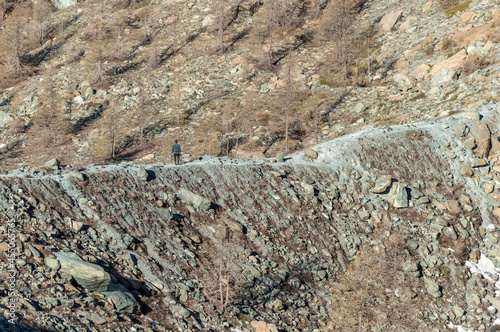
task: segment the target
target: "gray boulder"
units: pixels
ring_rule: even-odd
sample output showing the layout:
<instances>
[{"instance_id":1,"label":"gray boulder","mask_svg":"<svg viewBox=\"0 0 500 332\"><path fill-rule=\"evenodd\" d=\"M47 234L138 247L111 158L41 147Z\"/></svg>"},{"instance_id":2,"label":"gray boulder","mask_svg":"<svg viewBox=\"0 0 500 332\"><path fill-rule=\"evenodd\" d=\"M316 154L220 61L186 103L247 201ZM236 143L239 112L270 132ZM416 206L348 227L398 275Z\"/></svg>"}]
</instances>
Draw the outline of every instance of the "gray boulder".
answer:
<instances>
[{"instance_id":1,"label":"gray boulder","mask_svg":"<svg viewBox=\"0 0 500 332\"><path fill-rule=\"evenodd\" d=\"M49 168L57 169L59 167L60 163L58 159L54 158L44 164L44 167Z\"/></svg>"},{"instance_id":2,"label":"gray boulder","mask_svg":"<svg viewBox=\"0 0 500 332\"><path fill-rule=\"evenodd\" d=\"M400 183L395 183L391 188L391 189L388 195L388 198L395 208L407 208L409 205L409 201L408 197L407 188Z\"/></svg>"},{"instance_id":3,"label":"gray boulder","mask_svg":"<svg viewBox=\"0 0 500 332\"><path fill-rule=\"evenodd\" d=\"M178 191L178 196L179 194L180 198L192 204L195 209L200 212L203 212L208 210L211 206L211 201L192 192L186 189L182 188Z\"/></svg>"},{"instance_id":4,"label":"gray boulder","mask_svg":"<svg viewBox=\"0 0 500 332\"><path fill-rule=\"evenodd\" d=\"M0 128L4 128L8 126L12 120L12 117L8 114L5 112L0 112Z\"/></svg>"},{"instance_id":5,"label":"gray boulder","mask_svg":"<svg viewBox=\"0 0 500 332\"><path fill-rule=\"evenodd\" d=\"M81 286L91 291L98 292L107 291L111 281L111 277L101 266L84 261L76 253L68 252L56 252L55 254L61 266L61 270L72 276L75 281Z\"/></svg>"},{"instance_id":6,"label":"gray boulder","mask_svg":"<svg viewBox=\"0 0 500 332\"><path fill-rule=\"evenodd\" d=\"M51 0L50 2L58 9L63 9L77 4L77 0Z\"/></svg>"},{"instance_id":7,"label":"gray boulder","mask_svg":"<svg viewBox=\"0 0 500 332\"><path fill-rule=\"evenodd\" d=\"M127 290L123 285L119 284L112 284L107 292L102 292L103 295L112 302L117 312L121 313L132 314L137 314L140 310L140 306L134 297L132 293Z\"/></svg>"},{"instance_id":8,"label":"gray boulder","mask_svg":"<svg viewBox=\"0 0 500 332\"><path fill-rule=\"evenodd\" d=\"M318 153L315 151L311 149L306 149L303 154L304 158L305 159L311 161L312 161L318 158Z\"/></svg>"},{"instance_id":9,"label":"gray boulder","mask_svg":"<svg viewBox=\"0 0 500 332\"><path fill-rule=\"evenodd\" d=\"M385 175L378 177L374 187L371 190L371 192L380 194L381 193L385 192L390 186L392 183L392 176L390 175Z\"/></svg>"},{"instance_id":10,"label":"gray boulder","mask_svg":"<svg viewBox=\"0 0 500 332\"><path fill-rule=\"evenodd\" d=\"M137 171L136 175L139 180L143 181L147 181L149 176L148 175L148 174L144 167L140 166L138 170Z\"/></svg>"}]
</instances>

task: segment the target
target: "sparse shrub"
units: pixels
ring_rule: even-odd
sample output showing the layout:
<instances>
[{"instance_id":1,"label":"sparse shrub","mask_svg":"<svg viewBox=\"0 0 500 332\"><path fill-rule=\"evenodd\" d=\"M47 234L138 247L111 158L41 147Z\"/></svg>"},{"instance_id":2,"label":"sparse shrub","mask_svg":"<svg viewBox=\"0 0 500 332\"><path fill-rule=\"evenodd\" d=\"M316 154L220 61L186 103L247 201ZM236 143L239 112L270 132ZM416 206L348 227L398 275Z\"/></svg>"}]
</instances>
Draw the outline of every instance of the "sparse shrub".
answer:
<instances>
[{"instance_id":1,"label":"sparse shrub","mask_svg":"<svg viewBox=\"0 0 500 332\"><path fill-rule=\"evenodd\" d=\"M85 53L85 49L82 47L76 47L78 48L73 48L70 53L66 61L68 65L75 62L79 60Z\"/></svg>"},{"instance_id":2,"label":"sparse shrub","mask_svg":"<svg viewBox=\"0 0 500 332\"><path fill-rule=\"evenodd\" d=\"M440 7L441 8L446 10L447 9L453 6L456 6L459 2L459 0L438 0L438 4Z\"/></svg>"},{"instance_id":3,"label":"sparse shrub","mask_svg":"<svg viewBox=\"0 0 500 332\"><path fill-rule=\"evenodd\" d=\"M468 9L470 4L472 0L467 0L466 2L456 5L446 10L446 12L445 12L448 18L450 18L454 16L459 12L462 12Z\"/></svg>"},{"instance_id":4,"label":"sparse shrub","mask_svg":"<svg viewBox=\"0 0 500 332\"><path fill-rule=\"evenodd\" d=\"M492 64L492 60L488 57L486 56L482 56L475 54L468 56L467 60L463 66L462 70L465 75L469 75L478 70L483 69L487 67Z\"/></svg>"},{"instance_id":5,"label":"sparse shrub","mask_svg":"<svg viewBox=\"0 0 500 332\"><path fill-rule=\"evenodd\" d=\"M426 44L422 49L423 53L427 55L428 56L432 56L430 55L434 54L434 50L435 46L432 44Z\"/></svg>"},{"instance_id":6,"label":"sparse shrub","mask_svg":"<svg viewBox=\"0 0 500 332\"><path fill-rule=\"evenodd\" d=\"M442 45L442 49L443 51L447 51L447 50L455 48L457 45L451 38L447 37L443 39L441 45Z\"/></svg>"},{"instance_id":7,"label":"sparse shrub","mask_svg":"<svg viewBox=\"0 0 500 332\"><path fill-rule=\"evenodd\" d=\"M500 25L496 23L494 23L492 27L488 32L486 35L486 39L491 41L495 43L499 43L500 41Z\"/></svg>"}]
</instances>

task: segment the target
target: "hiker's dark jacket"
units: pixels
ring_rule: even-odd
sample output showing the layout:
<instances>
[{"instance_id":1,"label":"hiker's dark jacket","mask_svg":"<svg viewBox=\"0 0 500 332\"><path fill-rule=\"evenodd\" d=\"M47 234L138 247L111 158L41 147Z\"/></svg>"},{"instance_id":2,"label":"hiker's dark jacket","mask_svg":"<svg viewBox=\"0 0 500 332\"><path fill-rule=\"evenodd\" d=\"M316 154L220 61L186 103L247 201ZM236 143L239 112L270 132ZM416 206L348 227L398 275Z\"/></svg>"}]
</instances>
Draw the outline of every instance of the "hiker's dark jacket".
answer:
<instances>
[{"instance_id":1,"label":"hiker's dark jacket","mask_svg":"<svg viewBox=\"0 0 500 332\"><path fill-rule=\"evenodd\" d=\"M174 144L172 147L172 153L175 154L181 154L181 149L179 144Z\"/></svg>"}]
</instances>

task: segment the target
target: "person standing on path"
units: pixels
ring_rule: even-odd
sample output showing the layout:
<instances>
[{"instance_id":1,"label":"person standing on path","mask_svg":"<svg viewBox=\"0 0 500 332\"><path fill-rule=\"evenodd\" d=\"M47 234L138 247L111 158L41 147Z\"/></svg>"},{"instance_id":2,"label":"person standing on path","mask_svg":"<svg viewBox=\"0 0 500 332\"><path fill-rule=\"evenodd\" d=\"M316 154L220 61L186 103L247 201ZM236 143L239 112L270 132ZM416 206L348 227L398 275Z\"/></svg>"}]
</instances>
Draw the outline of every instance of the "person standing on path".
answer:
<instances>
[{"instance_id":1,"label":"person standing on path","mask_svg":"<svg viewBox=\"0 0 500 332\"><path fill-rule=\"evenodd\" d=\"M180 145L179 145L177 140L175 140L175 142L172 147L172 155L176 166L180 164L180 160L181 150Z\"/></svg>"}]
</instances>

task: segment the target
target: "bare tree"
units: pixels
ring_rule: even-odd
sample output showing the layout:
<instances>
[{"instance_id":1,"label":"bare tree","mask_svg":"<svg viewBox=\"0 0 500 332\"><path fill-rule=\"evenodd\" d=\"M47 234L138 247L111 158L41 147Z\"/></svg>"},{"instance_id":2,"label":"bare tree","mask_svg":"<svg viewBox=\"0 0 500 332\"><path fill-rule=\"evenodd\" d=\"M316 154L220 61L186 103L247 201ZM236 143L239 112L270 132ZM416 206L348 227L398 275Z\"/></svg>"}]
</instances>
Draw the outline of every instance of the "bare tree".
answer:
<instances>
[{"instance_id":1,"label":"bare tree","mask_svg":"<svg viewBox=\"0 0 500 332\"><path fill-rule=\"evenodd\" d=\"M292 50L285 65L284 75L285 85L281 90L278 101L278 107L282 110L284 118L284 137L285 143L282 151L285 153L289 152L290 129L290 125L300 103L300 92L298 84L293 77L295 68L295 62L293 52Z\"/></svg>"},{"instance_id":2,"label":"bare tree","mask_svg":"<svg viewBox=\"0 0 500 332\"><path fill-rule=\"evenodd\" d=\"M231 304L238 294L241 283L239 270L237 263L238 259L234 249L234 245L226 237L218 240L214 244L215 248L212 252L210 260L202 269L201 283L205 293L211 302L218 307L220 313L224 312Z\"/></svg>"},{"instance_id":3,"label":"bare tree","mask_svg":"<svg viewBox=\"0 0 500 332\"><path fill-rule=\"evenodd\" d=\"M147 95L148 85L145 81L143 89L142 87L138 96L137 109L137 121L139 128L139 138L140 146L143 147L145 143L145 130L146 126L150 120L151 114L151 106L149 103L149 99Z\"/></svg>"},{"instance_id":4,"label":"bare tree","mask_svg":"<svg viewBox=\"0 0 500 332\"><path fill-rule=\"evenodd\" d=\"M100 5L100 14L98 32L98 51L97 58L98 56L97 81L101 81L103 77L102 78L102 73L103 51L103 31L104 9L104 0L101 0Z\"/></svg>"},{"instance_id":5,"label":"bare tree","mask_svg":"<svg viewBox=\"0 0 500 332\"><path fill-rule=\"evenodd\" d=\"M20 77L24 68L21 62L21 56L25 47L25 39L23 36L25 25L27 21L24 13L16 9L14 9L10 16L8 21L4 21L5 26L0 36L0 53L5 61L0 61L0 66L3 62L3 68L0 72L4 77L4 79L14 79Z\"/></svg>"},{"instance_id":6,"label":"bare tree","mask_svg":"<svg viewBox=\"0 0 500 332\"><path fill-rule=\"evenodd\" d=\"M258 98L257 93L248 93L245 97L244 101L244 105L241 109L244 114L242 121L242 126L246 127L246 130L248 130L249 140L249 145L250 151L253 147L253 143L254 127L256 123L257 102Z\"/></svg>"},{"instance_id":7,"label":"bare tree","mask_svg":"<svg viewBox=\"0 0 500 332\"><path fill-rule=\"evenodd\" d=\"M226 17L225 13L226 9L226 0L218 0L218 7L217 11L218 17L218 28L219 42L218 53L222 55L225 51L224 38L224 31L226 27L225 24Z\"/></svg>"},{"instance_id":8,"label":"bare tree","mask_svg":"<svg viewBox=\"0 0 500 332\"><path fill-rule=\"evenodd\" d=\"M230 134L233 128L233 120L232 103L226 103L223 108L222 121L225 139L226 141L226 155L230 155L229 154L231 148L231 144L230 146L231 139Z\"/></svg>"},{"instance_id":9,"label":"bare tree","mask_svg":"<svg viewBox=\"0 0 500 332\"><path fill-rule=\"evenodd\" d=\"M50 12L49 5L45 0L37 0L34 5L34 19L36 32L35 34L39 45L42 45L47 34L48 22Z\"/></svg>"},{"instance_id":10,"label":"bare tree","mask_svg":"<svg viewBox=\"0 0 500 332\"><path fill-rule=\"evenodd\" d=\"M48 147L53 146L61 142L64 136L69 133L69 124L64 117L64 113L59 106L60 98L56 91L56 88L53 80L51 71L47 71L44 75L42 92L40 95L40 105L33 119L34 129L41 140L42 144Z\"/></svg>"}]
</instances>

